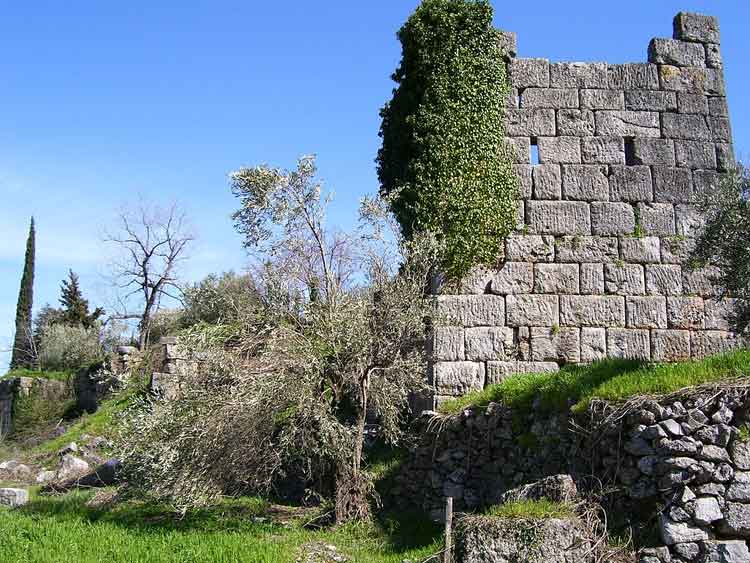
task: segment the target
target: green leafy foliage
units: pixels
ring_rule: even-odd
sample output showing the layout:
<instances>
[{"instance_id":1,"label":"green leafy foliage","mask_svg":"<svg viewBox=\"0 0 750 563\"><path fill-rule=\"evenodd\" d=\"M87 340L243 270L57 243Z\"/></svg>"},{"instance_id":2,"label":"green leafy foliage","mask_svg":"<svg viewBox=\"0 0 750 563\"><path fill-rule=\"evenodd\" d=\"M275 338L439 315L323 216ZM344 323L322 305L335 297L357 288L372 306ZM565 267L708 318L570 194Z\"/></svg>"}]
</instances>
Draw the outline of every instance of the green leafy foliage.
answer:
<instances>
[{"instance_id":1,"label":"green leafy foliage","mask_svg":"<svg viewBox=\"0 0 750 563\"><path fill-rule=\"evenodd\" d=\"M506 70L497 30L492 27L492 9L488 1L460 0L424 0L397 34L402 46L402 60L392 79L397 83L392 99L381 111L382 123L380 131L383 143L376 160L382 193L388 197L404 235L409 238L418 232L431 231L444 243L443 269L449 277L460 277L476 264L491 264L497 260L503 240L515 227L517 183L504 142L504 106L509 90Z\"/></svg>"}]
</instances>

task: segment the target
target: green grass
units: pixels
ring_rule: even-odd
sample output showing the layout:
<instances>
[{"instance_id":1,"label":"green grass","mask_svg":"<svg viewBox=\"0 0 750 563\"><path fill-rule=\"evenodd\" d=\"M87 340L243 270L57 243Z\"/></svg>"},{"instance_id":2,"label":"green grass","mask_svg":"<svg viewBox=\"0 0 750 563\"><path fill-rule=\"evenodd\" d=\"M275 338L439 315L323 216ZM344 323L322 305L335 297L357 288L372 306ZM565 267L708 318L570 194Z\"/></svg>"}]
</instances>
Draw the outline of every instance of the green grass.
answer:
<instances>
[{"instance_id":1,"label":"green grass","mask_svg":"<svg viewBox=\"0 0 750 563\"><path fill-rule=\"evenodd\" d=\"M24 369L16 369L8 372L3 376L0 379L9 379L18 377L37 378L61 381L68 381L73 374L71 371L47 371Z\"/></svg>"},{"instance_id":2,"label":"green grass","mask_svg":"<svg viewBox=\"0 0 750 563\"><path fill-rule=\"evenodd\" d=\"M305 529L299 519L282 525L267 513L269 506L259 499L243 499L228 501L213 509L197 511L180 518L163 507L126 503L109 511L85 507L91 492L75 492L62 497L35 497L26 507L12 511L0 509L0 561L19 563L93 563L103 561L114 563L232 563L236 562L271 563L294 562L303 545L313 542L335 545L340 553L359 563L399 563L405 559L419 561L440 550L441 540L438 527L413 515L405 515L381 525L360 524L319 531Z\"/></svg>"},{"instance_id":3,"label":"green grass","mask_svg":"<svg viewBox=\"0 0 750 563\"><path fill-rule=\"evenodd\" d=\"M526 519L537 520L551 518L567 518L575 515L574 507L568 503L555 502L545 499L540 500L532 500L514 501L503 504L490 507L484 512L485 515L495 517L509 519Z\"/></svg>"},{"instance_id":4,"label":"green grass","mask_svg":"<svg viewBox=\"0 0 750 563\"><path fill-rule=\"evenodd\" d=\"M441 413L452 414L469 407L485 407L494 401L520 411L529 410L536 404L540 410L547 412L565 410L571 405L574 412L584 412L594 397L616 403L638 395L657 395L670 393L688 387L736 378L746 378L750 376L750 350L738 350L700 360L668 364L646 364L640 361L609 359L587 365L576 365L566 366L556 373L520 374L512 376L500 383L442 404L439 409Z\"/></svg>"}]
</instances>

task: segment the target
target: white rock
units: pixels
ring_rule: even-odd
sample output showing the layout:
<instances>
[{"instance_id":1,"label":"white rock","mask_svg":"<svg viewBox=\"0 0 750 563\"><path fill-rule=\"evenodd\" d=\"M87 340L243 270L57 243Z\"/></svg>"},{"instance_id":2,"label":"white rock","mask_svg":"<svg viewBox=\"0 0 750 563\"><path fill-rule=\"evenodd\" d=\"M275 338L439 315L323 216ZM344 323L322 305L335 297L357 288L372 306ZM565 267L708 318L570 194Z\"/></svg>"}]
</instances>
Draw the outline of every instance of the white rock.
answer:
<instances>
[{"instance_id":1,"label":"white rock","mask_svg":"<svg viewBox=\"0 0 750 563\"><path fill-rule=\"evenodd\" d=\"M28 491L24 489L12 488L0 488L0 505L15 507L28 503L29 499Z\"/></svg>"},{"instance_id":2,"label":"white rock","mask_svg":"<svg viewBox=\"0 0 750 563\"><path fill-rule=\"evenodd\" d=\"M54 480L56 473L53 471L43 471L38 474L36 478L36 482L40 484L45 484L50 482Z\"/></svg>"},{"instance_id":3,"label":"white rock","mask_svg":"<svg viewBox=\"0 0 750 563\"><path fill-rule=\"evenodd\" d=\"M672 522L666 515L661 514L659 520L660 535L663 541L667 545L673 545L681 543L707 540L709 536L704 530L686 523L680 523Z\"/></svg>"},{"instance_id":4,"label":"white rock","mask_svg":"<svg viewBox=\"0 0 750 563\"><path fill-rule=\"evenodd\" d=\"M695 512L694 519L696 523L703 525L708 525L723 518L723 516L717 500L713 497L709 497L707 498L700 498L695 501L694 506Z\"/></svg>"},{"instance_id":5,"label":"white rock","mask_svg":"<svg viewBox=\"0 0 750 563\"><path fill-rule=\"evenodd\" d=\"M62 481L81 476L91 470L89 465L86 461L69 454L65 454L62 459L56 475L56 479Z\"/></svg>"}]
</instances>

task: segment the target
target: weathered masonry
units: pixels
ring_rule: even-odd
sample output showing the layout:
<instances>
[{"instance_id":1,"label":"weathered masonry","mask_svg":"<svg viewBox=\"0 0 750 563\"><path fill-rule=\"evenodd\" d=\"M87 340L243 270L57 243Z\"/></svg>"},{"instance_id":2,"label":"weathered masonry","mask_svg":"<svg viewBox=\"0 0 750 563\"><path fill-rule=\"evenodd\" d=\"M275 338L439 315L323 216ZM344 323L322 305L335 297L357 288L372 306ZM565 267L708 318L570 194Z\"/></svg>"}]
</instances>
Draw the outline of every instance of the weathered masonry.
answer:
<instances>
[{"instance_id":1,"label":"weathered masonry","mask_svg":"<svg viewBox=\"0 0 750 563\"><path fill-rule=\"evenodd\" d=\"M504 262L497 269L476 271L457 289L443 288L437 300L450 325L435 329L432 347L432 376L437 396L456 396L495 383L513 372L557 370L560 364L593 361L607 356L672 361L705 356L737 345L728 321L732 300L719 300L711 271L684 268L688 252L703 221L694 204L696 195L712 188L722 173L734 165L734 157L723 75L718 23L715 17L680 12L674 19L674 39L652 39L646 64L571 63L515 57L515 35L506 33L512 89L506 127L521 188L517 232L506 240Z\"/></svg>"}]
</instances>

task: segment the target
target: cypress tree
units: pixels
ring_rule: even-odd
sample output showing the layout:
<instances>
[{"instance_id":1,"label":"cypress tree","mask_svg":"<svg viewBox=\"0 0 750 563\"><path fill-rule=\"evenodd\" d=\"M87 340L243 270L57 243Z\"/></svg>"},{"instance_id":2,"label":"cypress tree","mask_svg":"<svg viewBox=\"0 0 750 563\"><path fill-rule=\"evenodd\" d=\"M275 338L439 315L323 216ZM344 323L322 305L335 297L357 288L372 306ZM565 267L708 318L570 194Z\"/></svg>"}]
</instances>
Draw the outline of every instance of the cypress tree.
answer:
<instances>
[{"instance_id":1,"label":"cypress tree","mask_svg":"<svg viewBox=\"0 0 750 563\"><path fill-rule=\"evenodd\" d=\"M35 224L32 216L26 248L24 269L22 275L17 306L14 343L10 365L11 369L28 367L32 367L35 361L32 340L32 321L33 289L35 258Z\"/></svg>"},{"instance_id":2,"label":"cypress tree","mask_svg":"<svg viewBox=\"0 0 750 563\"><path fill-rule=\"evenodd\" d=\"M89 313L89 306L88 301L84 298L80 289L79 280L78 276L71 270L69 270L69 275L67 280L63 280L61 287L61 294L60 303L63 307L63 312L62 319L65 324L72 326L82 326L88 329L92 327L94 323L104 312L102 308L97 308L93 313Z\"/></svg>"}]
</instances>

